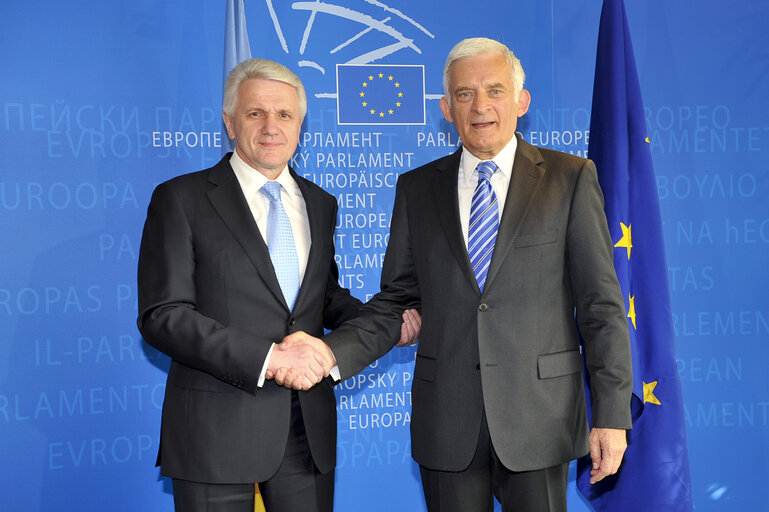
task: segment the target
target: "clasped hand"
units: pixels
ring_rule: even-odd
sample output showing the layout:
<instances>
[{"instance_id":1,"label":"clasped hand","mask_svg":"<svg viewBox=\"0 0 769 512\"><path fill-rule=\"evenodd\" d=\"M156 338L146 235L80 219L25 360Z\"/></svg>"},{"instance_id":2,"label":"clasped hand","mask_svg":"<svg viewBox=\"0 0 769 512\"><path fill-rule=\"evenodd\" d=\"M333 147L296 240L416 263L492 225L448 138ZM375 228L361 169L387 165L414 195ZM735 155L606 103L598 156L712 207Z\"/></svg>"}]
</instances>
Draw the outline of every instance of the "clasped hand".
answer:
<instances>
[{"instance_id":1,"label":"clasped hand","mask_svg":"<svg viewBox=\"0 0 769 512\"><path fill-rule=\"evenodd\" d=\"M282 342L274 346L266 373L266 378L275 380L277 384L299 390L308 390L327 376L336 364L334 356L329 347L321 340L302 331L298 331L284 338Z\"/></svg>"},{"instance_id":2,"label":"clasped hand","mask_svg":"<svg viewBox=\"0 0 769 512\"><path fill-rule=\"evenodd\" d=\"M267 379L274 379L277 384L299 390L307 390L329 375L336 362L334 355L328 346L321 340L302 331L298 331L284 338L282 342L274 346L265 375ZM415 309L407 309L402 316L401 336L396 346L411 346L417 342L421 326L421 316Z\"/></svg>"}]
</instances>

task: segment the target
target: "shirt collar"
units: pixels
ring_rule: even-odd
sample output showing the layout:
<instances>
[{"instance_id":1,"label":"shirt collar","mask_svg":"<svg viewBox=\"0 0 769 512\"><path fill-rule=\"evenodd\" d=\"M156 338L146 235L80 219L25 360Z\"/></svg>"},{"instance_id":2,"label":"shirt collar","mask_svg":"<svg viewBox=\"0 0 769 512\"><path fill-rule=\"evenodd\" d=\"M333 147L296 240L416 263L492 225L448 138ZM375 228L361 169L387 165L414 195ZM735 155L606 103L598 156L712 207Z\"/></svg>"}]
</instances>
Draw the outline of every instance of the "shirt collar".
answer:
<instances>
[{"instance_id":1,"label":"shirt collar","mask_svg":"<svg viewBox=\"0 0 769 512\"><path fill-rule=\"evenodd\" d=\"M509 182L511 174L517 147L517 138L514 134L511 139L503 148L500 152L491 159L498 166L498 172L502 173ZM473 178L478 163L482 161L463 146L460 164L460 175L462 180L467 183L478 180Z\"/></svg>"},{"instance_id":2,"label":"shirt collar","mask_svg":"<svg viewBox=\"0 0 769 512\"><path fill-rule=\"evenodd\" d=\"M232 157L230 159L230 164L246 196L258 192L265 183L269 180L260 172L247 164L239 155L237 151L233 151ZM287 163L276 179L289 195L290 200L300 193L296 183L289 171Z\"/></svg>"}]
</instances>

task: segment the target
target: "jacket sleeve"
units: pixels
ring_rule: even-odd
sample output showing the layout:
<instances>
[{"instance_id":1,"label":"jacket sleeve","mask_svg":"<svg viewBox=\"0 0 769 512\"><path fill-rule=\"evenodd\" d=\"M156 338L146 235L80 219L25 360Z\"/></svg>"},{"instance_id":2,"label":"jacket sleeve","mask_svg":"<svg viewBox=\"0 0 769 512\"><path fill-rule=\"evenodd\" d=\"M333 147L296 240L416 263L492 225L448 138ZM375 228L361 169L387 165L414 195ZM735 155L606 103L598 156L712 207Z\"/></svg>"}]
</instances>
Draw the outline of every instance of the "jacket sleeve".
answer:
<instances>
[{"instance_id":1,"label":"jacket sleeve","mask_svg":"<svg viewBox=\"0 0 769 512\"><path fill-rule=\"evenodd\" d=\"M391 222L390 237L384 260L379 292L364 305L355 318L347 322L324 338L335 354L342 378L345 379L357 373L391 349L399 339L402 320L402 312L408 307L419 307L419 289L409 240L408 209L403 177L398 180Z\"/></svg>"},{"instance_id":2,"label":"jacket sleeve","mask_svg":"<svg viewBox=\"0 0 769 512\"><path fill-rule=\"evenodd\" d=\"M632 368L628 328L623 298L613 264L612 244L603 207L603 199L593 162L588 160L580 170L574 192L567 231L567 267L576 304L577 321L584 343L586 366L590 380L592 404L592 427L598 427L630 429L632 425L630 408L632 389Z\"/></svg>"}]
</instances>

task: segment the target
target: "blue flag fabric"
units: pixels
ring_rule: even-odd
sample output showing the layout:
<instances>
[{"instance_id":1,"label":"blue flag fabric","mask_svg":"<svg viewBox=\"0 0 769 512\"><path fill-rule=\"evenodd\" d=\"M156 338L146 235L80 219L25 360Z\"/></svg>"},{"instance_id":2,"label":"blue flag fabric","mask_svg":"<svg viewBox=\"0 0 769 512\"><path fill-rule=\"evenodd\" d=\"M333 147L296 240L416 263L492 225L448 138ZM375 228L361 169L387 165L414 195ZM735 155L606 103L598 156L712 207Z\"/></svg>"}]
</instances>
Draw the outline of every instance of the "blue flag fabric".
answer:
<instances>
[{"instance_id":1,"label":"blue flag fabric","mask_svg":"<svg viewBox=\"0 0 769 512\"><path fill-rule=\"evenodd\" d=\"M676 366L675 343L660 211L639 83L623 0L605 0L600 20L588 155L596 164L605 200L605 210L615 248L615 266L627 307L633 358L633 428L628 434L628 448L618 474L594 485L589 484L591 461L589 455L578 462L578 487L596 511L648 512L653 511L680 512L692 510L691 486L680 380Z\"/></svg>"},{"instance_id":2,"label":"blue flag fabric","mask_svg":"<svg viewBox=\"0 0 769 512\"><path fill-rule=\"evenodd\" d=\"M224 54L223 61L223 84L224 84L231 70L238 64L243 61L251 58L251 50L247 31L245 11L243 0L227 0L226 8L225 29ZM232 150L227 133L226 128L222 124L222 155Z\"/></svg>"},{"instance_id":3,"label":"blue flag fabric","mask_svg":"<svg viewBox=\"0 0 769 512\"><path fill-rule=\"evenodd\" d=\"M425 125L424 65L349 65L339 64L336 69L337 79L338 125Z\"/></svg>"}]
</instances>

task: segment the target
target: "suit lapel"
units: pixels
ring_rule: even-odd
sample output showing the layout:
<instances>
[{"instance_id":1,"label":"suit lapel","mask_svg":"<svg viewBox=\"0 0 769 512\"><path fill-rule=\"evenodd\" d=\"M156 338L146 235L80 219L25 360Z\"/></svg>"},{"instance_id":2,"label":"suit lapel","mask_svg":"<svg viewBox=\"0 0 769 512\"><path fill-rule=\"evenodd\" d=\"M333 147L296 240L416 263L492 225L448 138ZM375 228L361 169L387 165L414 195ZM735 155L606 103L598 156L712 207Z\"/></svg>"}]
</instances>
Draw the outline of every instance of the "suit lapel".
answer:
<instances>
[{"instance_id":1,"label":"suit lapel","mask_svg":"<svg viewBox=\"0 0 769 512\"><path fill-rule=\"evenodd\" d=\"M256 224L239 183L229 163L226 155L219 164L211 170L209 181L216 186L207 193L207 197L242 248L274 296L288 309L271 261L268 248Z\"/></svg>"},{"instance_id":2,"label":"suit lapel","mask_svg":"<svg viewBox=\"0 0 769 512\"><path fill-rule=\"evenodd\" d=\"M305 268L304 278L300 284L300 289L295 303L294 310L298 310L301 306L308 292L304 284L306 280L311 279L315 276L327 276L328 268L323 273L322 263L319 250L322 244L322 237L327 235L328 226L325 227L325 233L322 223L323 218L322 211L322 204L320 200L320 196L312 190L308 184L302 179L291 169L289 169L291 174L298 186L305 202L310 230L310 238L311 240L306 269Z\"/></svg>"},{"instance_id":3,"label":"suit lapel","mask_svg":"<svg viewBox=\"0 0 769 512\"><path fill-rule=\"evenodd\" d=\"M536 189L545 171L540 164L543 160L538 150L533 146L525 142L519 136L517 151L515 157L504 209L502 215L498 234L487 278L486 287L490 285L496 275L513 244L515 237L535 195Z\"/></svg>"},{"instance_id":4,"label":"suit lapel","mask_svg":"<svg viewBox=\"0 0 769 512\"><path fill-rule=\"evenodd\" d=\"M437 176L433 188L436 210L452 253L463 273L479 295L481 293L471 266L461 227L458 202L458 176L460 159L462 151L462 147L449 157L440 161L436 166Z\"/></svg>"}]
</instances>

